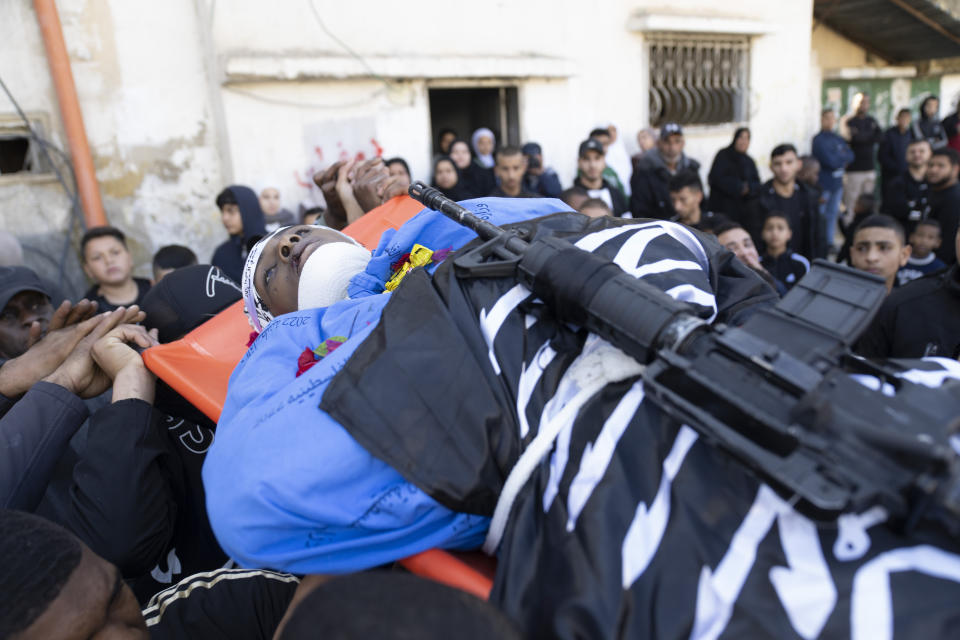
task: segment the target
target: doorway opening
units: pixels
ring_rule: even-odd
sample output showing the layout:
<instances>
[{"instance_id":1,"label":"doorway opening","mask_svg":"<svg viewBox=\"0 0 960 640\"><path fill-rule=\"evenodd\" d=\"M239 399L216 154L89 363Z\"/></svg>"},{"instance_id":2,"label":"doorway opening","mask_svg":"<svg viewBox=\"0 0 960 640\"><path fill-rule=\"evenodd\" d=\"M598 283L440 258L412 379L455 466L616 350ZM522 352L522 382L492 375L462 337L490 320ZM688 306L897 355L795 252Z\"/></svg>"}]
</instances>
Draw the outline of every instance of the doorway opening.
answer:
<instances>
[{"instance_id":1,"label":"doorway opening","mask_svg":"<svg viewBox=\"0 0 960 640\"><path fill-rule=\"evenodd\" d=\"M469 143L472 132L481 127L486 127L492 130L496 137L498 147L520 144L517 86L502 86L500 87L468 88L432 88L428 90L430 111L433 155L439 154L438 141L439 132L443 129L448 128L455 130L458 136Z\"/></svg>"}]
</instances>

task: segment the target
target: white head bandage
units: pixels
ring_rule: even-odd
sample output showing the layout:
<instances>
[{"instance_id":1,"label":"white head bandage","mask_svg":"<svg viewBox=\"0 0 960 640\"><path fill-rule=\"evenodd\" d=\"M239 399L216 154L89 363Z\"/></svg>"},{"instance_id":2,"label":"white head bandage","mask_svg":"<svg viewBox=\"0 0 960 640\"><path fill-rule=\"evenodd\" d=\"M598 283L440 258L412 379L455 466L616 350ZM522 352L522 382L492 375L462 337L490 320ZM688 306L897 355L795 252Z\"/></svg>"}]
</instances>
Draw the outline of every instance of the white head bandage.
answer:
<instances>
[{"instance_id":1,"label":"white head bandage","mask_svg":"<svg viewBox=\"0 0 960 640\"><path fill-rule=\"evenodd\" d=\"M241 286L244 304L244 311L252 328L259 333L273 320L274 316L267 307L265 302L254 284L254 277L258 263L267 244L272 237L292 227L288 226L279 228L256 243L247 256L242 275ZM334 242L318 247L306 262L314 262L315 266L309 271L318 273L310 274L304 263L297 295L302 299L304 288L304 280L321 280L321 285L317 290L326 291L333 285L323 285L322 268L318 269L317 265L331 265L327 260L312 261L314 255L320 253L328 246L347 246L352 248L354 258L350 263L352 269L357 263L356 257L361 251L364 256L364 266L354 273L362 271L370 257L370 252L365 249L351 237L338 231L328 228L324 230L340 235L344 242ZM314 305L306 306L298 304L299 308L311 308L315 306L329 306L330 302L324 305ZM343 295L332 301L346 298L346 285L343 285ZM326 293L319 298L325 300L330 299L330 294ZM339 268L336 272L339 282Z\"/></svg>"},{"instance_id":2,"label":"white head bandage","mask_svg":"<svg viewBox=\"0 0 960 640\"><path fill-rule=\"evenodd\" d=\"M338 301L349 298L347 290L352 277L365 270L372 254L360 244L341 242L331 242L318 247L302 266L298 289L298 309L306 309L327 307Z\"/></svg>"}]
</instances>

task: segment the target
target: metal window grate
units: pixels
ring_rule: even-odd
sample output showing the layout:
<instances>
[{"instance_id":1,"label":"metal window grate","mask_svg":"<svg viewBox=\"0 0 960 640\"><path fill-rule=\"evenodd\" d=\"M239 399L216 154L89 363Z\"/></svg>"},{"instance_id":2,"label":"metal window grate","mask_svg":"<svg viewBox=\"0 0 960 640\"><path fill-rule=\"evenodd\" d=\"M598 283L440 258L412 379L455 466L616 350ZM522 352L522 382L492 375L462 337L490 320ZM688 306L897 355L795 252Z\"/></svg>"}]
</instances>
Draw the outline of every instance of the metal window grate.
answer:
<instances>
[{"instance_id":1,"label":"metal window grate","mask_svg":"<svg viewBox=\"0 0 960 640\"><path fill-rule=\"evenodd\" d=\"M656 127L668 122L684 124L720 124L745 121L748 107L750 42L747 36L717 36L697 34L675 34L667 35L653 34L648 36L650 75L650 124Z\"/></svg>"}]
</instances>

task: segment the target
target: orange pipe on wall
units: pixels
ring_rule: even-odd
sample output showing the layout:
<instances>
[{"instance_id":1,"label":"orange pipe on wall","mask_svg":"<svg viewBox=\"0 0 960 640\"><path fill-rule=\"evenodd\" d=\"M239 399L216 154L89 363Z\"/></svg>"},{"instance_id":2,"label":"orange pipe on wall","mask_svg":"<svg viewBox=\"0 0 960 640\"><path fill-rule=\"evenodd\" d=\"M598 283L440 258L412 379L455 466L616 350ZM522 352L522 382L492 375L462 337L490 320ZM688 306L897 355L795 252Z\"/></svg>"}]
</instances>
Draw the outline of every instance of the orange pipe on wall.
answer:
<instances>
[{"instance_id":1,"label":"orange pipe on wall","mask_svg":"<svg viewBox=\"0 0 960 640\"><path fill-rule=\"evenodd\" d=\"M55 0L34 0L34 5L46 52L52 78L58 98L59 106L76 178L78 193L87 227L101 226L107 224L95 171L82 116Z\"/></svg>"}]
</instances>

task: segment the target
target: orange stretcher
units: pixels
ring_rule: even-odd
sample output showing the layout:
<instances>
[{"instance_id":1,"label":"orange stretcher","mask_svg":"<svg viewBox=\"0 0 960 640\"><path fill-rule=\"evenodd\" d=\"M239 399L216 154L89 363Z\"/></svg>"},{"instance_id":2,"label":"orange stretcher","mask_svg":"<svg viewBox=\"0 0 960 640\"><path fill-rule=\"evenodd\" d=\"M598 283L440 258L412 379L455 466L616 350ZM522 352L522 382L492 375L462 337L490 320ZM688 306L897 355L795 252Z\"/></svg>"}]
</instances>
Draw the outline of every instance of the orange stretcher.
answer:
<instances>
[{"instance_id":1,"label":"orange stretcher","mask_svg":"<svg viewBox=\"0 0 960 640\"><path fill-rule=\"evenodd\" d=\"M216 423L219 418L226 398L229 376L246 351L252 329L243 312L243 301L238 301L179 340L151 348L143 352L144 362L151 371ZM485 599L489 596L495 569L495 561L479 552L453 553L432 549L402 560L400 564L413 573L456 587ZM371 250L375 249L383 232L389 229L396 229L423 209L423 205L407 196L398 196L370 212L342 230Z\"/></svg>"}]
</instances>

